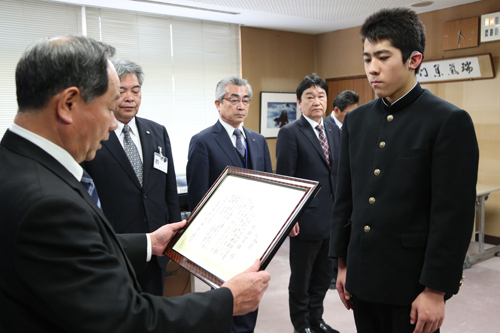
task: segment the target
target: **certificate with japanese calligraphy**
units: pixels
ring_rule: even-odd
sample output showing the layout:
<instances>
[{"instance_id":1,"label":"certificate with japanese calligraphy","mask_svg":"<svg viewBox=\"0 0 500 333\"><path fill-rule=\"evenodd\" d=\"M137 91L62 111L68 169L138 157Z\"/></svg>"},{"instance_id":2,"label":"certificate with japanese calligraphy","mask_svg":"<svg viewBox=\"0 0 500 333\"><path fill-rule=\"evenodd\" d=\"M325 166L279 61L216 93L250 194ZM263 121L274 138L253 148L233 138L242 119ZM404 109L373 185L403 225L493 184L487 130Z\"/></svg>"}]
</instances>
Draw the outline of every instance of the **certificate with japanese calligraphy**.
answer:
<instances>
[{"instance_id":1,"label":"certificate with japanese calligraphy","mask_svg":"<svg viewBox=\"0 0 500 333\"><path fill-rule=\"evenodd\" d=\"M218 180L205 196L189 217L187 227L172 240L165 253L172 259L211 286L216 287L251 266L257 258L261 260L261 269L265 268L307 205L320 188L318 182L233 167L227 167Z\"/></svg>"}]
</instances>

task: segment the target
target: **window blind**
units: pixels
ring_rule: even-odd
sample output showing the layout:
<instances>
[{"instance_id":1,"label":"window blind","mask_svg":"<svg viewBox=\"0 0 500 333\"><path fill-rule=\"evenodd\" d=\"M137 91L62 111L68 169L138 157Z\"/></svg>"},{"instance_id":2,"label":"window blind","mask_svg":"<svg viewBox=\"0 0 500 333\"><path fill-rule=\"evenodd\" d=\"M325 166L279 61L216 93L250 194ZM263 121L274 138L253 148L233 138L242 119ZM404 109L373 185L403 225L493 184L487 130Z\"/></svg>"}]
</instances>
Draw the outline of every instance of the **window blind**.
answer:
<instances>
[{"instance_id":1,"label":"window blind","mask_svg":"<svg viewBox=\"0 0 500 333\"><path fill-rule=\"evenodd\" d=\"M240 75L239 30L238 25L182 19L107 9L86 8L88 36L113 45L117 49L116 58L129 59L141 65L145 74L145 78L142 89L142 100L138 116L158 122L166 127L172 142L174 162L177 174L184 174L190 138L201 130L214 124L219 116L214 104L216 83L226 76Z\"/></svg>"},{"instance_id":2,"label":"window blind","mask_svg":"<svg viewBox=\"0 0 500 333\"><path fill-rule=\"evenodd\" d=\"M240 75L239 32L239 25L175 18L164 16L109 9L86 7L87 36L113 45L117 51L115 57L132 60L142 66L145 74L145 79L142 90L142 102L138 116L158 122L167 128L172 144L174 162L177 174L184 174L190 138L199 131L214 124L219 116L214 104L215 86L223 77ZM42 37L82 33L82 15L80 6L36 0L0 0L2 7L0 14L0 88L5 103L0 103L0 135L4 132L12 122L17 110L14 73L17 61L28 45Z\"/></svg>"},{"instance_id":3,"label":"window blind","mask_svg":"<svg viewBox=\"0 0 500 333\"><path fill-rule=\"evenodd\" d=\"M0 105L0 137L13 121L17 110L17 105L15 83L15 69L20 57L29 45L41 38L47 37L81 33L81 7L72 5L34 0L0 0L0 94L2 98Z\"/></svg>"}]
</instances>

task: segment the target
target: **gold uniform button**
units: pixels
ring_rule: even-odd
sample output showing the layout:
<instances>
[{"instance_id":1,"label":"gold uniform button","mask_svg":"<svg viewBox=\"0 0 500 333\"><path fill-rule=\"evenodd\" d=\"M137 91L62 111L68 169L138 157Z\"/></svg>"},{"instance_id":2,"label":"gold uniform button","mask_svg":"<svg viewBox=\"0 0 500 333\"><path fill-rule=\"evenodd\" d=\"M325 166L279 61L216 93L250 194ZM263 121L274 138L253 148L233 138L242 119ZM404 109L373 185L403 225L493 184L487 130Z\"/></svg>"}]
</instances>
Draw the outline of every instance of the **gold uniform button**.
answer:
<instances>
[{"instance_id":1,"label":"gold uniform button","mask_svg":"<svg viewBox=\"0 0 500 333\"><path fill-rule=\"evenodd\" d=\"M381 141L379 144L380 148L384 148L386 144L384 141Z\"/></svg>"},{"instance_id":2,"label":"gold uniform button","mask_svg":"<svg viewBox=\"0 0 500 333\"><path fill-rule=\"evenodd\" d=\"M381 172L380 169L375 169L374 172L375 177L376 176L380 175Z\"/></svg>"},{"instance_id":3,"label":"gold uniform button","mask_svg":"<svg viewBox=\"0 0 500 333\"><path fill-rule=\"evenodd\" d=\"M371 230L370 226L366 225L365 227L364 225L364 231L365 233L369 233Z\"/></svg>"},{"instance_id":4,"label":"gold uniform button","mask_svg":"<svg viewBox=\"0 0 500 333\"><path fill-rule=\"evenodd\" d=\"M394 116L392 115L388 115L387 118L387 119L390 123L394 118Z\"/></svg>"},{"instance_id":5,"label":"gold uniform button","mask_svg":"<svg viewBox=\"0 0 500 333\"><path fill-rule=\"evenodd\" d=\"M374 197L370 197L369 199L369 203L372 204L374 204L376 200Z\"/></svg>"}]
</instances>

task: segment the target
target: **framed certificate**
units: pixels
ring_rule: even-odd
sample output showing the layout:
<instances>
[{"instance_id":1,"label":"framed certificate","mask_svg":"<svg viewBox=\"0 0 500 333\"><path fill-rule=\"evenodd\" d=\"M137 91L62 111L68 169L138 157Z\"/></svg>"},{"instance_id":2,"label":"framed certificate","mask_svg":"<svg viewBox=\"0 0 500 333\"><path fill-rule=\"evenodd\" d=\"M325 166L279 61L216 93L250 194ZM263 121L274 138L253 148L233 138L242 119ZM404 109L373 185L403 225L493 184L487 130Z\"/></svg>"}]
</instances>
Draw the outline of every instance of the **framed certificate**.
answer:
<instances>
[{"instance_id":1,"label":"framed certificate","mask_svg":"<svg viewBox=\"0 0 500 333\"><path fill-rule=\"evenodd\" d=\"M261 269L265 269L304 210L320 189L319 182L228 166L222 173L188 218L186 227L175 235L163 253L213 288L219 288L223 283L252 265L257 258L261 260Z\"/></svg>"}]
</instances>

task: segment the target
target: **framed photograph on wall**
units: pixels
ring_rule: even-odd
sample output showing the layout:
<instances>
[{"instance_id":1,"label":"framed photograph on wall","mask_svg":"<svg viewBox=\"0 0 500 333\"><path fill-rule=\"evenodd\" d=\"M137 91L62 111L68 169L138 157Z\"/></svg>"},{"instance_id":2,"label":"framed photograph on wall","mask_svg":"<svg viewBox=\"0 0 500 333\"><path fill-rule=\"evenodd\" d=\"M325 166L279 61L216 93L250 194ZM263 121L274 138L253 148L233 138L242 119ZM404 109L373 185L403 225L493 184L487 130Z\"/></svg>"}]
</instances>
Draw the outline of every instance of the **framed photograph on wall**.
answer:
<instances>
[{"instance_id":1,"label":"framed photograph on wall","mask_svg":"<svg viewBox=\"0 0 500 333\"><path fill-rule=\"evenodd\" d=\"M276 138L280 128L289 123L299 118L302 111L299 109L295 93L277 92L261 92L260 123L260 133L267 138Z\"/></svg>"}]
</instances>

